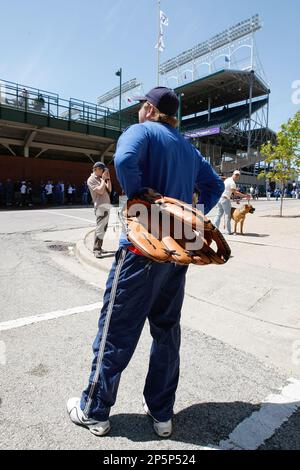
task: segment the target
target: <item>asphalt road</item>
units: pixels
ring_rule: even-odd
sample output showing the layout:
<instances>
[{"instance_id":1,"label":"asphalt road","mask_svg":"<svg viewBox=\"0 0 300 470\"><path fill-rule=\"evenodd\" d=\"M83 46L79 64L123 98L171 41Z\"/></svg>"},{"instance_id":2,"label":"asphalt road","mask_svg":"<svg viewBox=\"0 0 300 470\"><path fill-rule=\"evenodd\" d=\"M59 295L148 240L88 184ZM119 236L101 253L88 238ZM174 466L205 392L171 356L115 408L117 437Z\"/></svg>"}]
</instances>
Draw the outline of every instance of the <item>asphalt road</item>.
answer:
<instances>
[{"instance_id":1,"label":"asphalt road","mask_svg":"<svg viewBox=\"0 0 300 470\"><path fill-rule=\"evenodd\" d=\"M198 450L204 448L239 448L243 446L261 449L300 449L300 420L298 383L291 385L287 374L259 360L254 356L207 335L190 325L182 329L181 376L177 395L175 429L171 439L161 440L154 434L150 421L143 413L141 403L143 386L151 343L147 324L134 356L122 377L117 402L111 414L112 431L106 438L97 438L84 429L70 423L64 406L69 396L79 396L88 379L91 357L91 344L96 333L99 308L94 306L101 301L102 291L97 285L97 277L80 266L73 253L74 243L78 237L95 224L92 208L62 208L48 210L0 211L0 377L0 449L107 449ZM263 210L277 203L260 201L255 204L258 210ZM58 244L55 234L58 230L65 233L67 242ZM29 325L25 319L35 317ZM270 400L270 394L279 398ZM266 411L263 402L269 403Z\"/></svg>"}]
</instances>

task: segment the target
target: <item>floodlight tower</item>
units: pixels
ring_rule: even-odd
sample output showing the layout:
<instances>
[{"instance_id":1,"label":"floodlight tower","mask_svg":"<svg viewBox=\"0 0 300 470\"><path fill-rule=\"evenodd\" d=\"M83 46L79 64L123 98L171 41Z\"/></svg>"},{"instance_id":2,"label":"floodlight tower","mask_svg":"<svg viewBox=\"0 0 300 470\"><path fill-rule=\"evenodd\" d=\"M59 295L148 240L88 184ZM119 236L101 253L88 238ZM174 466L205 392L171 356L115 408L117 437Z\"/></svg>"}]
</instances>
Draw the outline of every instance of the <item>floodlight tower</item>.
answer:
<instances>
[{"instance_id":1,"label":"floodlight tower","mask_svg":"<svg viewBox=\"0 0 300 470\"><path fill-rule=\"evenodd\" d=\"M222 69L243 70L255 70L260 74L258 69L259 65L256 59L254 34L263 27L258 14L246 20L241 22L234 26L227 29L208 40L198 44L175 57L161 64L160 69L161 78L165 86L176 87L188 82L192 82L204 76L209 75ZM239 58L239 54L241 50L247 51L247 56L243 58Z\"/></svg>"},{"instance_id":2,"label":"floodlight tower","mask_svg":"<svg viewBox=\"0 0 300 470\"><path fill-rule=\"evenodd\" d=\"M248 143L247 152L249 159L252 152L254 129L257 123L256 118L252 116L253 112L253 89L254 77L264 76L264 72L260 62L258 54L256 50L255 35L263 26L258 14L257 14L227 29L208 40L200 43L163 63L160 67L161 80L164 85L171 88L178 88L220 71L244 72L248 75L249 87L249 92L247 100L249 108L249 113L248 117L245 121ZM211 99L208 97L208 121L210 121L211 110ZM267 100L267 114L269 107L269 100ZM268 116L266 122L266 128L268 125Z\"/></svg>"}]
</instances>

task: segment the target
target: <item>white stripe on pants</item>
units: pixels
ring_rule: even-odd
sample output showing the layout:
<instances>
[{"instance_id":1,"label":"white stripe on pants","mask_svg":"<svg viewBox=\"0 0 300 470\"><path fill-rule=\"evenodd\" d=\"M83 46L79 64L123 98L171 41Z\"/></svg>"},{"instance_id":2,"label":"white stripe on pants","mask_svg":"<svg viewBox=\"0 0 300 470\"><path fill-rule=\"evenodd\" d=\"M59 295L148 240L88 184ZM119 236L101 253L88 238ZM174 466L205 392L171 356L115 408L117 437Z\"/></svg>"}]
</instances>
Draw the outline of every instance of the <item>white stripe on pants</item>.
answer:
<instances>
[{"instance_id":1,"label":"white stripe on pants","mask_svg":"<svg viewBox=\"0 0 300 470\"><path fill-rule=\"evenodd\" d=\"M106 316L101 340L97 359L97 363L96 368L91 387L89 394L84 411L85 415L88 416L92 401L95 388L99 379L100 373L104 352L108 331L111 317L114 305L116 294L120 273L125 259L127 250L123 248L118 261L112 286L109 303Z\"/></svg>"}]
</instances>

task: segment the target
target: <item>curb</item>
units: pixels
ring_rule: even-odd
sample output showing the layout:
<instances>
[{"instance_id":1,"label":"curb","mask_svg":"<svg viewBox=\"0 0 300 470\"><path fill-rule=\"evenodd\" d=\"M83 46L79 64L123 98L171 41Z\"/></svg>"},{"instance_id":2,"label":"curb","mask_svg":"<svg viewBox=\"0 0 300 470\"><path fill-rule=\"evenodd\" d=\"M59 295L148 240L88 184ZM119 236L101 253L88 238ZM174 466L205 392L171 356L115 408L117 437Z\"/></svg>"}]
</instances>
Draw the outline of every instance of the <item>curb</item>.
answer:
<instances>
[{"instance_id":1,"label":"curb","mask_svg":"<svg viewBox=\"0 0 300 470\"><path fill-rule=\"evenodd\" d=\"M109 273L110 269L101 263L101 259L97 260L91 252L86 246L85 242L87 237L93 232L95 231L94 229L87 232L83 240L79 240L76 244L75 249L75 254L81 263L85 264L99 270Z\"/></svg>"}]
</instances>

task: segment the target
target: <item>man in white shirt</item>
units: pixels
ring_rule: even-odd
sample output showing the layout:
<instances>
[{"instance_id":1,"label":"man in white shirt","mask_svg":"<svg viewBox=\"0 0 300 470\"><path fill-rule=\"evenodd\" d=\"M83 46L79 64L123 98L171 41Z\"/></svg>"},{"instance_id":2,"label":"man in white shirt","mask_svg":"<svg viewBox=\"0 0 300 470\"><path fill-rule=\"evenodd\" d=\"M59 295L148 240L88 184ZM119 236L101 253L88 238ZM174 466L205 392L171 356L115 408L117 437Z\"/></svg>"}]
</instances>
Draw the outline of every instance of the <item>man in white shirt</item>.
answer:
<instances>
[{"instance_id":1,"label":"man in white shirt","mask_svg":"<svg viewBox=\"0 0 300 470\"><path fill-rule=\"evenodd\" d=\"M47 185L45 187L45 191L48 204L50 204L52 203L53 195L53 185L51 181L48 181Z\"/></svg>"},{"instance_id":2,"label":"man in white shirt","mask_svg":"<svg viewBox=\"0 0 300 470\"><path fill-rule=\"evenodd\" d=\"M26 198L27 190L27 186L25 181L22 181L21 188L20 186L21 200L21 204L20 204L21 206L26 205Z\"/></svg>"},{"instance_id":3,"label":"man in white shirt","mask_svg":"<svg viewBox=\"0 0 300 470\"><path fill-rule=\"evenodd\" d=\"M60 186L60 193L59 195L60 205L63 205L65 200L65 185L63 181L61 181L59 182Z\"/></svg>"},{"instance_id":4,"label":"man in white shirt","mask_svg":"<svg viewBox=\"0 0 300 470\"><path fill-rule=\"evenodd\" d=\"M232 234L231 229L231 198L232 194L233 194L242 198L250 199L250 196L242 193L237 190L236 184L240 177L240 171L237 170L233 172L232 177L228 178L224 181L225 189L223 193L217 206L217 211L218 209L217 215L215 221L215 227L219 228L221 220L223 214L225 214L226 234L231 235Z\"/></svg>"}]
</instances>

